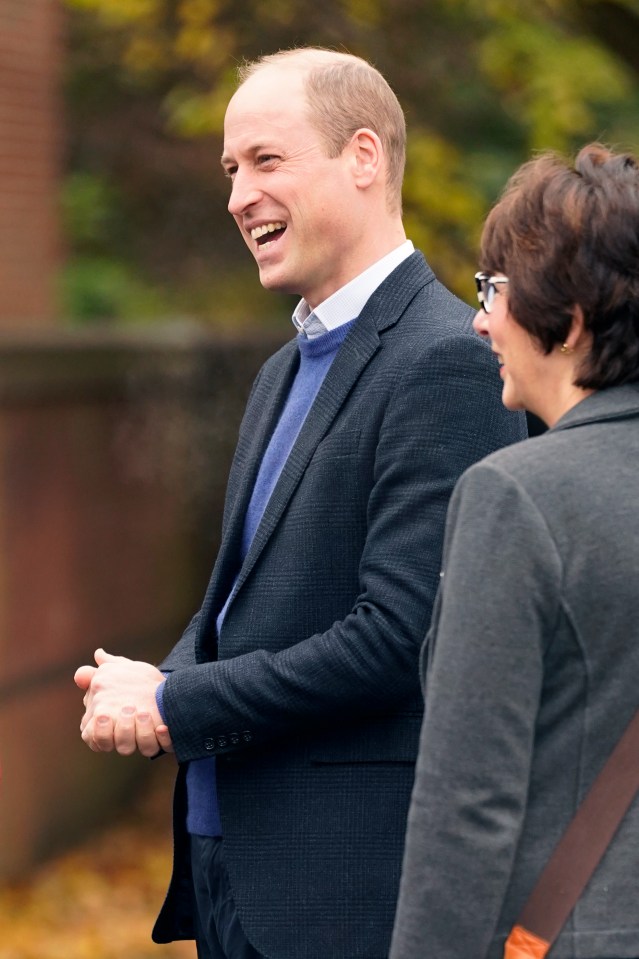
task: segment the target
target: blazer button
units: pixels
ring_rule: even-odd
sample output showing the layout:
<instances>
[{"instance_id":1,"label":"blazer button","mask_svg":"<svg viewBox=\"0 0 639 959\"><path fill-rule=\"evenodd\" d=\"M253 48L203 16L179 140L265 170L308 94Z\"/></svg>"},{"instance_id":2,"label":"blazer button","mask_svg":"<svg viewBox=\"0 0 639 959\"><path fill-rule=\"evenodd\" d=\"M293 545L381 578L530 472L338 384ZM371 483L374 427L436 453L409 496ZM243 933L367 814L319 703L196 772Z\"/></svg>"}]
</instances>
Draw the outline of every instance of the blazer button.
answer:
<instances>
[{"instance_id":1,"label":"blazer button","mask_svg":"<svg viewBox=\"0 0 639 959\"><path fill-rule=\"evenodd\" d=\"M215 741L211 738L207 738L204 742L204 746L207 751L213 751L215 748Z\"/></svg>"},{"instance_id":2,"label":"blazer button","mask_svg":"<svg viewBox=\"0 0 639 959\"><path fill-rule=\"evenodd\" d=\"M217 736L216 743L218 748L223 748L227 747L228 743L228 739L225 735Z\"/></svg>"},{"instance_id":3,"label":"blazer button","mask_svg":"<svg viewBox=\"0 0 639 959\"><path fill-rule=\"evenodd\" d=\"M248 730L244 730L242 733L242 738L245 743L248 743L252 741L253 737L252 733Z\"/></svg>"},{"instance_id":4,"label":"blazer button","mask_svg":"<svg viewBox=\"0 0 639 959\"><path fill-rule=\"evenodd\" d=\"M229 734L229 740L232 746L233 745L237 745L240 741L240 737L238 733L234 732Z\"/></svg>"}]
</instances>

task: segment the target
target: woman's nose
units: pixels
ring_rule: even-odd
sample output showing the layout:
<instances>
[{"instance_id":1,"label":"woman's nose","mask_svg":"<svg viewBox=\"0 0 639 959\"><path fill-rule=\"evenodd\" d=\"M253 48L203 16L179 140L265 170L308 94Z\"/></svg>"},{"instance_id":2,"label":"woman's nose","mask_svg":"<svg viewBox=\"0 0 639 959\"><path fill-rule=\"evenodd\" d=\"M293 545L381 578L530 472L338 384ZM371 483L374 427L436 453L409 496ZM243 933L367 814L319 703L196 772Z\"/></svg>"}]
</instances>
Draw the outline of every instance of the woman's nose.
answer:
<instances>
[{"instance_id":1,"label":"woman's nose","mask_svg":"<svg viewBox=\"0 0 639 959\"><path fill-rule=\"evenodd\" d=\"M476 333L483 337L488 338L489 334L489 329L488 314L480 307L475 316L472 325Z\"/></svg>"}]
</instances>

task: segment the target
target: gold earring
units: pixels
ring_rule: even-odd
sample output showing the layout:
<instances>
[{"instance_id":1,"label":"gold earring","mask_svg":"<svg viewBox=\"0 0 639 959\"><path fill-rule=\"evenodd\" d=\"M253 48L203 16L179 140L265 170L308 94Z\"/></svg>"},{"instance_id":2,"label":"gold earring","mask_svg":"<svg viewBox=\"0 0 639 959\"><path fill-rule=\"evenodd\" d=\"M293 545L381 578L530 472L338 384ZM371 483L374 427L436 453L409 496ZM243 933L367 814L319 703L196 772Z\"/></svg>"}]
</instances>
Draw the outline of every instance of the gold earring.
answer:
<instances>
[{"instance_id":1,"label":"gold earring","mask_svg":"<svg viewBox=\"0 0 639 959\"><path fill-rule=\"evenodd\" d=\"M567 343L563 343L559 351L563 354L571 354L574 350L568 346Z\"/></svg>"}]
</instances>

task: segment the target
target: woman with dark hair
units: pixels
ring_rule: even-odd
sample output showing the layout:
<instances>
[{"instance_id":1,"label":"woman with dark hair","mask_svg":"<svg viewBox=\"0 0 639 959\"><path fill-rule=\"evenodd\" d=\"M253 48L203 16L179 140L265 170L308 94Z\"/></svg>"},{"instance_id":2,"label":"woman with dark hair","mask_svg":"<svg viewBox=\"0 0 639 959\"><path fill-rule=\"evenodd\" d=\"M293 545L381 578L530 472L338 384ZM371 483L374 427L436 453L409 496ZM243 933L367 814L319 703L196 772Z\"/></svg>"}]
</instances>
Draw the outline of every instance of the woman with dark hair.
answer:
<instances>
[{"instance_id":1,"label":"woman with dark hair","mask_svg":"<svg viewBox=\"0 0 639 959\"><path fill-rule=\"evenodd\" d=\"M526 899L580 803L639 706L639 168L636 160L594 144L582 149L573 166L554 155L543 155L520 167L486 221L482 239L475 331L489 339L500 363L505 406L530 411L547 423L547 433L493 454L461 476L449 508L441 587L421 662L426 708L408 827L402 880L391 953L392 959L497 959ZM549 954L552 959L626 959L639 956L639 802L636 798Z\"/></svg>"}]
</instances>

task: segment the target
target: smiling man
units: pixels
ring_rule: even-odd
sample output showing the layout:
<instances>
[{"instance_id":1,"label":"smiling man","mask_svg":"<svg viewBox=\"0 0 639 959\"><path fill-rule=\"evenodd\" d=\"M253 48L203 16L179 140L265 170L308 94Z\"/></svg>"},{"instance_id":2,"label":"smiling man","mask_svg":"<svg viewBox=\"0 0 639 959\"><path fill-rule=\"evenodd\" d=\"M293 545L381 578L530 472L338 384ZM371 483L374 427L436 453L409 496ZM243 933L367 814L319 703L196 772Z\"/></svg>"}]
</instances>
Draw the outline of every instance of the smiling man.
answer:
<instances>
[{"instance_id":1,"label":"smiling man","mask_svg":"<svg viewBox=\"0 0 639 959\"><path fill-rule=\"evenodd\" d=\"M75 680L86 693L82 737L93 750L152 753L172 749L180 765L175 804L176 854L173 881L153 934L157 942L196 937L199 959L384 959L389 947L422 709L416 666L438 583L445 511L455 480L472 462L524 435L523 418L502 408L496 359L470 326L475 313L444 288L405 235L400 212L406 129L399 102L379 72L358 57L323 50L303 49L276 54L244 67L226 114L222 165L231 182L229 208L255 260L263 287L300 295L293 319L298 334L261 369L249 399L228 484L221 547L202 606L160 669L97 651L95 666L80 667Z\"/></svg>"},{"instance_id":2,"label":"smiling man","mask_svg":"<svg viewBox=\"0 0 639 959\"><path fill-rule=\"evenodd\" d=\"M247 78L231 100L226 115L223 167L233 183L229 208L257 262L263 287L301 295L312 310L406 240L401 217L401 183L390 163L403 165L403 155L391 155L390 145L401 139L401 111L388 87L379 85L379 93L388 98L389 128L360 126L346 104L338 104L338 90L334 91L336 117L322 103L322 85L336 80L335 69L327 65L332 54L308 54L308 58L290 57L245 74ZM311 79L302 63L324 65L324 74ZM348 115L339 118L339 107ZM373 74L366 78L373 85ZM340 132L335 143L335 128Z\"/></svg>"}]
</instances>

